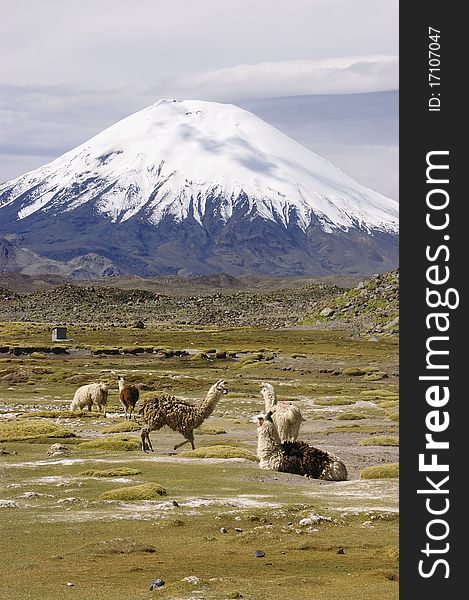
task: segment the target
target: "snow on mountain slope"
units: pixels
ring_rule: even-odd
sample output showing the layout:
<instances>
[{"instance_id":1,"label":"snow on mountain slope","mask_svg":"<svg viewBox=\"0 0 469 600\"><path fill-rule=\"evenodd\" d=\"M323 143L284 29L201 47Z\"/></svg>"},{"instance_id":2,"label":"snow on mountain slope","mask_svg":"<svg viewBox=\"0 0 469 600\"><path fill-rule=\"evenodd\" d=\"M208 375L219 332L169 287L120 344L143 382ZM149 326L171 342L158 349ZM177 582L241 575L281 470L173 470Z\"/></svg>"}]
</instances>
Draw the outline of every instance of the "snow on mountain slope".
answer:
<instances>
[{"instance_id":1,"label":"snow on mountain slope","mask_svg":"<svg viewBox=\"0 0 469 600\"><path fill-rule=\"evenodd\" d=\"M126 118L48 164L0 186L0 208L14 207L17 218L21 220L39 212L52 215L68 213L85 204L92 205L94 211L111 221L120 223L136 217L156 227L168 215L179 223L191 216L201 225L209 207L216 217L228 223L238 203L248 201L250 218L258 216L286 227L293 220L304 231L313 222L318 222L325 232L352 228L394 234L398 233L398 203L364 187L328 162L252 114L233 105L193 100L161 100L155 104Z\"/></svg>"}]
</instances>

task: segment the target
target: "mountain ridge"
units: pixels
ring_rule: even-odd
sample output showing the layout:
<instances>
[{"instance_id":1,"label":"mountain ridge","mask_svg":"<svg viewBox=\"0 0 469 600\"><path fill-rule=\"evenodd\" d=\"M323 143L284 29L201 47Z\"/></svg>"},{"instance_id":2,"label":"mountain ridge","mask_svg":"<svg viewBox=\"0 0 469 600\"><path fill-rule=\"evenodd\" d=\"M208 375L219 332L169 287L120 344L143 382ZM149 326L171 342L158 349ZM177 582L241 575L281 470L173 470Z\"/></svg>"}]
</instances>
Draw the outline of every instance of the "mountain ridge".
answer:
<instances>
[{"instance_id":1,"label":"mountain ridge","mask_svg":"<svg viewBox=\"0 0 469 600\"><path fill-rule=\"evenodd\" d=\"M397 264L398 203L360 185L331 164L252 114L235 106L210 102L163 100L126 118L48 164L0 186L0 217L4 223L0 232L20 235L25 246L44 258L65 262L90 253L110 263L108 271L149 276L186 270L199 274L214 272L323 275L331 273L365 274L392 269Z\"/></svg>"}]
</instances>

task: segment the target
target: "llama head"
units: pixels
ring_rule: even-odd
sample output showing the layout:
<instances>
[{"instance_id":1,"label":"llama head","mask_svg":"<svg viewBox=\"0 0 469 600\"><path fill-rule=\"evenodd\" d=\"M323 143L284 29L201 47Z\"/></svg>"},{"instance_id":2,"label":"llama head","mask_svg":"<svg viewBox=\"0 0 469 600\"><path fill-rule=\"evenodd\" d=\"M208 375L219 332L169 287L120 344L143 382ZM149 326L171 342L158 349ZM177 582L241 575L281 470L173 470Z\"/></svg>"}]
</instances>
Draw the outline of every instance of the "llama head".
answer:
<instances>
[{"instance_id":1,"label":"llama head","mask_svg":"<svg viewBox=\"0 0 469 600\"><path fill-rule=\"evenodd\" d=\"M214 385L213 387L217 392L226 395L224 394L228 394L229 391L227 387L226 386L226 382L223 380L218 380Z\"/></svg>"},{"instance_id":2,"label":"llama head","mask_svg":"<svg viewBox=\"0 0 469 600\"><path fill-rule=\"evenodd\" d=\"M280 440L278 432L276 427L272 419L272 411L268 411L267 413L258 415L257 418L259 425L257 429L259 441L261 439L268 440L271 444L276 445L280 445Z\"/></svg>"},{"instance_id":3,"label":"llama head","mask_svg":"<svg viewBox=\"0 0 469 600\"><path fill-rule=\"evenodd\" d=\"M268 422L273 423L272 418L272 414L275 410L270 410L266 413L261 413L255 416L253 420L257 420L259 427L263 426L265 422L270 423Z\"/></svg>"},{"instance_id":4,"label":"llama head","mask_svg":"<svg viewBox=\"0 0 469 600\"><path fill-rule=\"evenodd\" d=\"M270 397L274 397L276 396L275 391L273 387L270 383L265 382L261 382L261 393L263 397L269 396Z\"/></svg>"}]
</instances>

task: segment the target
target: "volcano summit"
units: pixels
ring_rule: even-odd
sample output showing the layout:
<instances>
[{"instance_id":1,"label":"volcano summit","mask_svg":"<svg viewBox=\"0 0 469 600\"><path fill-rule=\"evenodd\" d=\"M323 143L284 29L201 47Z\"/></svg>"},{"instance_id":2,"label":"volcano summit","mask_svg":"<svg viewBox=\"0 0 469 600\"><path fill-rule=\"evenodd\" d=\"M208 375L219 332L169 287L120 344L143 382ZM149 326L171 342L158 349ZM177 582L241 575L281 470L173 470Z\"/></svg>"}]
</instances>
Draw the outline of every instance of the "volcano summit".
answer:
<instances>
[{"instance_id":1,"label":"volcano summit","mask_svg":"<svg viewBox=\"0 0 469 600\"><path fill-rule=\"evenodd\" d=\"M168 273L189 272L201 274L224 272L235 275L249 272L275 275L349 273L364 275L393 269L398 263L398 203L364 187L325 160L252 114L233 105L193 100L161 100L155 104L124 119L43 167L0 185L0 235L14 235L17 244L48 260L66 262L91 255L111 261L115 272L148 276Z\"/></svg>"}]
</instances>

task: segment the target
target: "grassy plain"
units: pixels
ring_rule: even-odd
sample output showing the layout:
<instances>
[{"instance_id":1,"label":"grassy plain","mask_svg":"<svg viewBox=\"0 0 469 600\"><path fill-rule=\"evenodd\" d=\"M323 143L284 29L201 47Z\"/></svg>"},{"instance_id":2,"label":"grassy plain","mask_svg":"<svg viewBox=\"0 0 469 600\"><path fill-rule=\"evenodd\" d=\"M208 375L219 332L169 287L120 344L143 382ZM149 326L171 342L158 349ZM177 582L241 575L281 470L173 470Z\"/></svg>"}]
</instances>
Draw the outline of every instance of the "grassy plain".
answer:
<instances>
[{"instance_id":1,"label":"grassy plain","mask_svg":"<svg viewBox=\"0 0 469 600\"><path fill-rule=\"evenodd\" d=\"M388 600L398 599L398 493L397 464L398 404L398 336L353 337L349 331L331 331L302 328L287 330L162 325L141 330L112 327L69 327L69 341L54 344L50 340L50 323L0 323L0 346L9 349L0 354L0 542L3 560L0 597L6 600L40 599L121 600L150 599L175 600L244 598L251 600L368 600L372 597ZM348 467L349 481L336 483L305 479L297 476L260 470L255 461L230 457L256 452L256 426L251 419L263 409L260 393L261 381L272 382L280 399L296 402L305 417L299 438L339 455ZM196 448L211 448L196 458L172 451L182 436L166 429L151 434L155 453L144 454L138 447L139 430L125 421L117 393L117 374L140 386L142 398L162 390L197 402L213 382L223 377L229 389L196 437ZM107 419L95 412L72 415L68 410L75 389L83 383L104 380L111 386ZM387 467L384 477L361 479L360 474L367 467ZM60 454L47 454L54 442L65 446ZM159 577L166 584L151 592L148 587ZM49 351L53 346L68 350L64 355ZM255 557L258 549L266 556Z\"/></svg>"}]
</instances>

